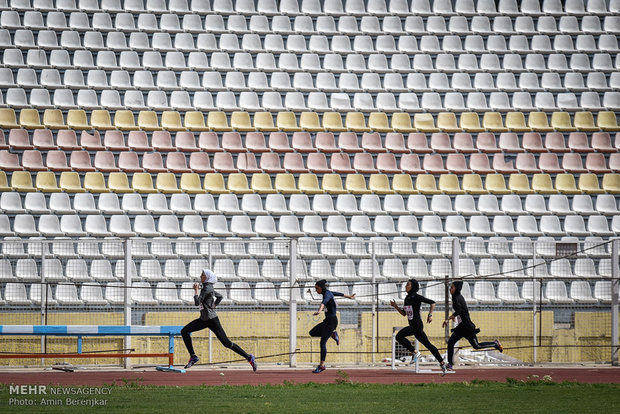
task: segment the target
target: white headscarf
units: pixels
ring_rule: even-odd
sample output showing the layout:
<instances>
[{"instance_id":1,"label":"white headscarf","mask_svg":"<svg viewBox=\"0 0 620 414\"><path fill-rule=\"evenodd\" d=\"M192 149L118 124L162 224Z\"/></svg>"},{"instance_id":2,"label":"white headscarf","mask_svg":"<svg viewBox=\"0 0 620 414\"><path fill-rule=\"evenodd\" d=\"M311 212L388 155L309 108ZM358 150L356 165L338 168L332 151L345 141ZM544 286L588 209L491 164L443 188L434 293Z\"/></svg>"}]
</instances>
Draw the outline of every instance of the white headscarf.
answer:
<instances>
[{"instance_id":1,"label":"white headscarf","mask_svg":"<svg viewBox=\"0 0 620 414\"><path fill-rule=\"evenodd\" d=\"M216 283L217 281L217 277L212 271L208 269L204 269L203 272L206 276L206 279L204 283Z\"/></svg>"}]
</instances>

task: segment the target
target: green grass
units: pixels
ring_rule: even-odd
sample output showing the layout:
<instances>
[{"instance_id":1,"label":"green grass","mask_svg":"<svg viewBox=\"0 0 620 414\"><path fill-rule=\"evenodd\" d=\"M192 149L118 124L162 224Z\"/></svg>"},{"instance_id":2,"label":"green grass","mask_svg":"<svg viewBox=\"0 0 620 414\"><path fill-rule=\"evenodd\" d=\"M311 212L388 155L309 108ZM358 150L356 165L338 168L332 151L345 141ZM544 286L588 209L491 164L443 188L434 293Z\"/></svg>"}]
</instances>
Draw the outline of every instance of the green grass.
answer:
<instances>
[{"instance_id":1,"label":"green grass","mask_svg":"<svg viewBox=\"0 0 620 414\"><path fill-rule=\"evenodd\" d=\"M579 413L592 412L605 413L616 412L620 404L620 384L596 384L554 383L550 381L535 379L525 382L508 379L506 383L475 381L467 383L406 385L402 384L387 385L350 383L344 374L333 384L293 384L266 386L202 386L180 387L143 386L137 381L111 387L111 396L96 396L108 400L105 407L89 407L45 406L36 405L28 407L8 405L8 398L28 398L24 396L9 395L9 388L5 385L0 386L0 413L129 413L133 414L167 412L186 414L197 412L204 413L351 413L421 412L462 413ZM27 397L39 402L42 397L34 395ZM72 396L71 398L89 399L94 398L89 396Z\"/></svg>"}]
</instances>

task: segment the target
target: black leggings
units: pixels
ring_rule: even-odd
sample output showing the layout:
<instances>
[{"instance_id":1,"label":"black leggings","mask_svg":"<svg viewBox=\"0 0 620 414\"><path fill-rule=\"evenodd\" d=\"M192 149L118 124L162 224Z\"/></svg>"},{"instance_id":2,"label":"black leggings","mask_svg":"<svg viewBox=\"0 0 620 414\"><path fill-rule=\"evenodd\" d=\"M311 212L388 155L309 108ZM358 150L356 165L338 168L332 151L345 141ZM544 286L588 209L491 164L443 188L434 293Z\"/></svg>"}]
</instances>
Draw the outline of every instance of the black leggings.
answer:
<instances>
[{"instance_id":1,"label":"black leggings","mask_svg":"<svg viewBox=\"0 0 620 414\"><path fill-rule=\"evenodd\" d=\"M329 339L334 331L337 327L338 323L337 317L333 316L334 317L326 317L325 320L320 323L314 327L309 331L309 335L313 337L321 337L320 346L320 355L321 361L326 361L327 349L326 344Z\"/></svg>"},{"instance_id":2,"label":"black leggings","mask_svg":"<svg viewBox=\"0 0 620 414\"><path fill-rule=\"evenodd\" d=\"M443 363L443 359L438 350L430 341L425 333L422 328L418 328L411 326L407 326L399 331L396 336L396 340L404 347L414 354L415 348L412 344L406 337L414 335L413 336L432 353L439 363Z\"/></svg>"},{"instance_id":3,"label":"black leggings","mask_svg":"<svg viewBox=\"0 0 620 414\"><path fill-rule=\"evenodd\" d=\"M214 333L223 346L230 349L246 359L249 360L250 356L241 348L230 340L222 327L218 317L207 320L197 319L190 322L181 330L181 334L186 347L191 357L195 355L190 333L208 328Z\"/></svg>"},{"instance_id":4,"label":"black leggings","mask_svg":"<svg viewBox=\"0 0 620 414\"><path fill-rule=\"evenodd\" d=\"M452 366L453 362L454 346L461 338L466 338L474 349L497 348L496 343L494 342L485 342L479 343L476 334L471 331L471 329L464 327L466 326L458 325L454 330L448 341L448 361Z\"/></svg>"}]
</instances>

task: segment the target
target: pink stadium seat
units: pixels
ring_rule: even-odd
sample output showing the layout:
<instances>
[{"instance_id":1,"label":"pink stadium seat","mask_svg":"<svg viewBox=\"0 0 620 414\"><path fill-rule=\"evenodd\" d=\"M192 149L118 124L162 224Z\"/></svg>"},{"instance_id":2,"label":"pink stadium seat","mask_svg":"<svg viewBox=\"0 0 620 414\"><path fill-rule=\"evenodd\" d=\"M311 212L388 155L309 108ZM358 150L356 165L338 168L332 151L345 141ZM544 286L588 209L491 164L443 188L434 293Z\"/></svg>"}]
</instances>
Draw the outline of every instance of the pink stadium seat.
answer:
<instances>
[{"instance_id":1,"label":"pink stadium seat","mask_svg":"<svg viewBox=\"0 0 620 414\"><path fill-rule=\"evenodd\" d=\"M116 165L114 155L112 152L106 151L99 151L95 153L94 162L94 166L96 170L103 172L117 172L121 170ZM120 154L119 157L120 160Z\"/></svg>"},{"instance_id":2,"label":"pink stadium seat","mask_svg":"<svg viewBox=\"0 0 620 414\"><path fill-rule=\"evenodd\" d=\"M221 172L239 172L237 168L235 167L232 154L229 152L216 152L213 157L213 167L216 171Z\"/></svg>"},{"instance_id":3,"label":"pink stadium seat","mask_svg":"<svg viewBox=\"0 0 620 414\"><path fill-rule=\"evenodd\" d=\"M601 153L590 153L586 155L585 168L590 172L599 174L606 173L610 173L611 169L607 167L605 154ZM618 154L612 154L613 156Z\"/></svg>"},{"instance_id":4,"label":"pink stadium seat","mask_svg":"<svg viewBox=\"0 0 620 414\"><path fill-rule=\"evenodd\" d=\"M540 153L538 165L540 169L544 172L551 173L560 173L565 171L560 166L558 157L556 153Z\"/></svg>"},{"instance_id":5,"label":"pink stadium seat","mask_svg":"<svg viewBox=\"0 0 620 414\"><path fill-rule=\"evenodd\" d=\"M319 153L312 153L308 154L307 159L307 167L311 172L316 173L331 173L334 171L328 167L327 162L326 155L321 152Z\"/></svg>"},{"instance_id":6,"label":"pink stadium seat","mask_svg":"<svg viewBox=\"0 0 620 414\"><path fill-rule=\"evenodd\" d=\"M292 147L295 151L300 152L316 152L317 148L313 145L312 140L310 133L306 132L294 132L292 138Z\"/></svg>"},{"instance_id":7,"label":"pink stadium seat","mask_svg":"<svg viewBox=\"0 0 620 414\"><path fill-rule=\"evenodd\" d=\"M304 165L302 154L298 153L290 152L284 153L283 168L287 171L293 173L305 173L310 171Z\"/></svg>"},{"instance_id":8,"label":"pink stadium seat","mask_svg":"<svg viewBox=\"0 0 620 414\"><path fill-rule=\"evenodd\" d=\"M99 131L94 131L92 134L82 130L80 137L80 144L83 149L90 151L104 151L105 149L101 142L101 137Z\"/></svg>"},{"instance_id":9,"label":"pink stadium seat","mask_svg":"<svg viewBox=\"0 0 620 414\"><path fill-rule=\"evenodd\" d=\"M177 150L184 152L193 152L200 151L196 144L196 140L193 133L189 131L178 131L175 136L175 146Z\"/></svg>"},{"instance_id":10,"label":"pink stadium seat","mask_svg":"<svg viewBox=\"0 0 620 414\"><path fill-rule=\"evenodd\" d=\"M289 152L293 151L293 147L292 149L289 142L288 135L284 132L271 132L269 136L269 141L268 145L271 150L277 152Z\"/></svg>"},{"instance_id":11,"label":"pink stadium seat","mask_svg":"<svg viewBox=\"0 0 620 414\"><path fill-rule=\"evenodd\" d=\"M271 173L282 173L286 171L281 165L280 156L278 153L266 152L261 154L260 163L260 169L266 172Z\"/></svg>"},{"instance_id":12,"label":"pink stadium seat","mask_svg":"<svg viewBox=\"0 0 620 414\"><path fill-rule=\"evenodd\" d=\"M175 173L182 173L191 172L191 169L188 167L185 153L181 152L169 152L166 157L166 167L168 171Z\"/></svg>"},{"instance_id":13,"label":"pink stadium seat","mask_svg":"<svg viewBox=\"0 0 620 414\"><path fill-rule=\"evenodd\" d=\"M208 173L216 171L211 167L211 165L208 154L204 152L194 152L190 154L189 163L189 167L193 172L200 173Z\"/></svg>"},{"instance_id":14,"label":"pink stadium seat","mask_svg":"<svg viewBox=\"0 0 620 414\"><path fill-rule=\"evenodd\" d=\"M386 152L386 149L383 147L380 134L377 132L364 132L362 135L361 144L362 148L367 152L378 153Z\"/></svg>"},{"instance_id":15,"label":"pink stadium seat","mask_svg":"<svg viewBox=\"0 0 620 414\"><path fill-rule=\"evenodd\" d=\"M519 172L524 173L539 173L542 171L538 167L534 154L530 153L519 153L516 157L515 167Z\"/></svg>"},{"instance_id":16,"label":"pink stadium seat","mask_svg":"<svg viewBox=\"0 0 620 414\"><path fill-rule=\"evenodd\" d=\"M454 138L454 149L459 152L464 153L470 153L478 151L474 148L472 135L467 132L463 132L459 133L455 133Z\"/></svg>"},{"instance_id":17,"label":"pink stadium seat","mask_svg":"<svg viewBox=\"0 0 620 414\"><path fill-rule=\"evenodd\" d=\"M517 173L518 171L514 166L513 160L506 160L503 153L497 153L493 155L492 168L499 173L506 174ZM517 158L520 154L521 155L525 153L517 154Z\"/></svg>"},{"instance_id":18,"label":"pink stadium seat","mask_svg":"<svg viewBox=\"0 0 620 414\"><path fill-rule=\"evenodd\" d=\"M527 132L523 134L523 150L530 152L545 152L546 150L543 145L541 134L537 132Z\"/></svg>"},{"instance_id":19,"label":"pink stadium seat","mask_svg":"<svg viewBox=\"0 0 620 414\"><path fill-rule=\"evenodd\" d=\"M19 171L24 169L33 171L44 170L47 170L43 165L42 156L39 150L25 150L22 155L22 161L23 169L19 162L19 155L16 153L11 153L7 150L0 150L0 169L3 171Z\"/></svg>"},{"instance_id":20,"label":"pink stadium seat","mask_svg":"<svg viewBox=\"0 0 620 414\"><path fill-rule=\"evenodd\" d=\"M222 136L222 147L225 151L232 152L246 152L246 148L244 147L241 139L241 135L237 132L225 132Z\"/></svg>"},{"instance_id":21,"label":"pink stadium seat","mask_svg":"<svg viewBox=\"0 0 620 414\"><path fill-rule=\"evenodd\" d=\"M450 172L458 174L471 173L472 171L467 167L467 163L464 154L460 153L454 154L448 154L446 161L446 167Z\"/></svg>"},{"instance_id":22,"label":"pink stadium seat","mask_svg":"<svg viewBox=\"0 0 620 414\"><path fill-rule=\"evenodd\" d=\"M58 149L58 146L54 143L52 131L48 129L38 129L33 131L32 142L35 148L42 150L47 150Z\"/></svg>"},{"instance_id":23,"label":"pink stadium seat","mask_svg":"<svg viewBox=\"0 0 620 414\"><path fill-rule=\"evenodd\" d=\"M176 151L176 147L172 143L172 139L171 135L169 131L154 131L151 138L153 147L155 151L160 151L165 152Z\"/></svg>"},{"instance_id":24,"label":"pink stadium seat","mask_svg":"<svg viewBox=\"0 0 620 414\"><path fill-rule=\"evenodd\" d=\"M118 157L118 165L121 170L127 172L143 172L144 170L140 165L138 157L138 153L133 151L129 151L125 152L121 152Z\"/></svg>"},{"instance_id":25,"label":"pink stadium seat","mask_svg":"<svg viewBox=\"0 0 620 414\"><path fill-rule=\"evenodd\" d=\"M7 149L9 149L9 146L6 141L4 131L0 129L0 150Z\"/></svg>"},{"instance_id":26,"label":"pink stadium seat","mask_svg":"<svg viewBox=\"0 0 620 414\"><path fill-rule=\"evenodd\" d=\"M124 136L122 132L117 130L106 130L104 137L104 145L106 149L113 151L126 151L129 149L125 143Z\"/></svg>"},{"instance_id":27,"label":"pink stadium seat","mask_svg":"<svg viewBox=\"0 0 620 414\"><path fill-rule=\"evenodd\" d=\"M423 168L427 173L436 174L441 174L449 172L444 166L443 159L441 154L425 154L423 160Z\"/></svg>"},{"instance_id":28,"label":"pink stadium seat","mask_svg":"<svg viewBox=\"0 0 620 414\"><path fill-rule=\"evenodd\" d=\"M588 139L586 133L582 132L570 132L568 139L568 148L573 151L580 152L590 152L594 151L590 145L589 146Z\"/></svg>"},{"instance_id":29,"label":"pink stadium seat","mask_svg":"<svg viewBox=\"0 0 620 414\"><path fill-rule=\"evenodd\" d=\"M471 170L475 173L482 174L487 174L495 172L490 166L490 162L487 153L475 153L470 155L470 162L469 166Z\"/></svg>"},{"instance_id":30,"label":"pink stadium seat","mask_svg":"<svg viewBox=\"0 0 620 414\"><path fill-rule=\"evenodd\" d=\"M237 168L240 172L247 173L254 173L261 172L261 170L258 166L255 154L253 153L239 153L237 156Z\"/></svg>"},{"instance_id":31,"label":"pink stadium seat","mask_svg":"<svg viewBox=\"0 0 620 414\"><path fill-rule=\"evenodd\" d=\"M524 152L523 148L520 146L518 137L516 133L510 132L502 132L499 137L499 148L504 152Z\"/></svg>"},{"instance_id":32,"label":"pink stadium seat","mask_svg":"<svg viewBox=\"0 0 620 414\"><path fill-rule=\"evenodd\" d=\"M47 153L46 160L46 165L50 170L55 171L71 171L67 163L67 158L65 152L61 150L52 150Z\"/></svg>"},{"instance_id":33,"label":"pink stadium seat","mask_svg":"<svg viewBox=\"0 0 620 414\"><path fill-rule=\"evenodd\" d=\"M548 151L555 152L566 152L570 151L566 146L565 140L563 134L559 132L548 132L545 137L545 147Z\"/></svg>"},{"instance_id":34,"label":"pink stadium seat","mask_svg":"<svg viewBox=\"0 0 620 414\"><path fill-rule=\"evenodd\" d=\"M209 152L219 152L224 151L220 145L217 133L213 132L200 132L199 138L198 147L202 150Z\"/></svg>"},{"instance_id":35,"label":"pink stadium seat","mask_svg":"<svg viewBox=\"0 0 620 414\"><path fill-rule=\"evenodd\" d=\"M86 172L91 171L97 171L92 165L90 155L88 151L82 151L72 151L69 164L74 171L82 171Z\"/></svg>"},{"instance_id":36,"label":"pink stadium seat","mask_svg":"<svg viewBox=\"0 0 620 414\"><path fill-rule=\"evenodd\" d=\"M350 159L349 154L343 153L335 153L331 155L330 164L331 169L335 172L340 173L352 173L356 171L351 167L351 163Z\"/></svg>"},{"instance_id":37,"label":"pink stadium seat","mask_svg":"<svg viewBox=\"0 0 620 414\"><path fill-rule=\"evenodd\" d=\"M372 154L368 153L355 153L353 161L353 167L357 172L370 174L380 172L375 168Z\"/></svg>"},{"instance_id":38,"label":"pink stadium seat","mask_svg":"<svg viewBox=\"0 0 620 414\"><path fill-rule=\"evenodd\" d=\"M614 172L620 172L620 153L614 153L616 154L611 154L609 158L609 168Z\"/></svg>"},{"instance_id":39,"label":"pink stadium seat","mask_svg":"<svg viewBox=\"0 0 620 414\"><path fill-rule=\"evenodd\" d=\"M405 142L403 134L395 132L391 132L386 134L385 141L385 145L388 152L395 153L407 153L411 151L405 146Z\"/></svg>"},{"instance_id":40,"label":"pink stadium seat","mask_svg":"<svg viewBox=\"0 0 620 414\"><path fill-rule=\"evenodd\" d=\"M482 132L478 134L476 140L476 148L481 151L487 153L494 153L503 151L497 147L496 139L494 134L490 132Z\"/></svg>"},{"instance_id":41,"label":"pink stadium seat","mask_svg":"<svg viewBox=\"0 0 620 414\"><path fill-rule=\"evenodd\" d=\"M163 159L161 153L157 152L151 153L146 153L142 155L142 166L146 172L169 172L163 165Z\"/></svg>"},{"instance_id":42,"label":"pink stadium seat","mask_svg":"<svg viewBox=\"0 0 620 414\"><path fill-rule=\"evenodd\" d=\"M140 152L153 151L153 147L148 144L148 139L145 131L130 131L128 135L127 141L128 147L132 150Z\"/></svg>"},{"instance_id":43,"label":"pink stadium seat","mask_svg":"<svg viewBox=\"0 0 620 414\"><path fill-rule=\"evenodd\" d=\"M567 172L576 173L580 173L587 172L583 165L581 154L577 153L567 153L563 155L562 162L562 168ZM597 155L603 155L602 153ZM592 153L588 155L593 155ZM603 160L604 163L604 157Z\"/></svg>"},{"instance_id":44,"label":"pink stadium seat","mask_svg":"<svg viewBox=\"0 0 620 414\"><path fill-rule=\"evenodd\" d=\"M58 130L57 135L57 146L61 149L66 151L73 150L78 150L82 147L78 145L77 138L75 131L71 130Z\"/></svg>"},{"instance_id":45,"label":"pink stadium seat","mask_svg":"<svg viewBox=\"0 0 620 414\"><path fill-rule=\"evenodd\" d=\"M8 140L10 148L21 150L34 149L34 146L30 144L30 138L27 130L23 129L10 129L9 134Z\"/></svg>"},{"instance_id":46,"label":"pink stadium seat","mask_svg":"<svg viewBox=\"0 0 620 414\"><path fill-rule=\"evenodd\" d=\"M255 153L265 152L269 151L265 143L265 138L263 132L247 132L245 138L245 145L248 151Z\"/></svg>"},{"instance_id":47,"label":"pink stadium seat","mask_svg":"<svg viewBox=\"0 0 620 414\"><path fill-rule=\"evenodd\" d=\"M592 135L592 148L598 152L615 152L618 150L612 146L611 138L609 132L594 132Z\"/></svg>"},{"instance_id":48,"label":"pink stadium seat","mask_svg":"<svg viewBox=\"0 0 620 414\"><path fill-rule=\"evenodd\" d=\"M430 153L433 151L429 147L426 137L424 133L410 133L407 140L407 147L414 152L419 154L422 153Z\"/></svg>"},{"instance_id":49,"label":"pink stadium seat","mask_svg":"<svg viewBox=\"0 0 620 414\"><path fill-rule=\"evenodd\" d=\"M450 153L455 151L451 144L450 140L450 136L446 133L442 133L436 132L437 133L432 133L430 141L430 146L433 151L441 153Z\"/></svg>"},{"instance_id":50,"label":"pink stadium seat","mask_svg":"<svg viewBox=\"0 0 620 414\"><path fill-rule=\"evenodd\" d=\"M399 173L402 171L398 168L396 158L392 152L387 153L382 153L377 155L377 159L376 161L378 170L383 173Z\"/></svg>"},{"instance_id":51,"label":"pink stadium seat","mask_svg":"<svg viewBox=\"0 0 620 414\"><path fill-rule=\"evenodd\" d=\"M421 167L420 160L418 154L402 154L400 162L400 166L401 170L405 173L416 174L424 173L424 171Z\"/></svg>"},{"instance_id":52,"label":"pink stadium seat","mask_svg":"<svg viewBox=\"0 0 620 414\"><path fill-rule=\"evenodd\" d=\"M322 152L339 152L340 150L336 145L334 136L332 132L318 132L315 138L315 144L317 149Z\"/></svg>"},{"instance_id":53,"label":"pink stadium seat","mask_svg":"<svg viewBox=\"0 0 620 414\"><path fill-rule=\"evenodd\" d=\"M358 135L354 132L341 132L338 137L338 147L343 151L349 153L356 153L364 151L359 145Z\"/></svg>"},{"instance_id":54,"label":"pink stadium seat","mask_svg":"<svg viewBox=\"0 0 620 414\"><path fill-rule=\"evenodd\" d=\"M616 133L614 141L614 146L616 149L620 149L620 132L619 132L617 133Z\"/></svg>"}]
</instances>

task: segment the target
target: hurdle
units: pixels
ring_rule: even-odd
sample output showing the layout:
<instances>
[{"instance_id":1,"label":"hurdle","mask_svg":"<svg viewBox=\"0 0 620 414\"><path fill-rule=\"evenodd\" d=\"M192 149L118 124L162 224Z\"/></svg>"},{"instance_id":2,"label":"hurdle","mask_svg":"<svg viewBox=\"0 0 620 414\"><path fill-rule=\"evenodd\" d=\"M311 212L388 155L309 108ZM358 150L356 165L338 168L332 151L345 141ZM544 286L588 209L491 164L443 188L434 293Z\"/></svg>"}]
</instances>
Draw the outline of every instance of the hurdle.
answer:
<instances>
[{"instance_id":1,"label":"hurdle","mask_svg":"<svg viewBox=\"0 0 620 414\"><path fill-rule=\"evenodd\" d=\"M0 358L5 359L57 358L130 358L141 357L168 358L168 365L155 367L159 371L185 373L184 369L175 368L173 364L174 356L174 337L179 335L183 326L139 326L117 325L0 325L0 336L25 336L29 335L40 336L77 336L77 348L76 353L48 353L26 354L0 354ZM86 336L168 336L168 353L82 353L82 338Z\"/></svg>"}]
</instances>

